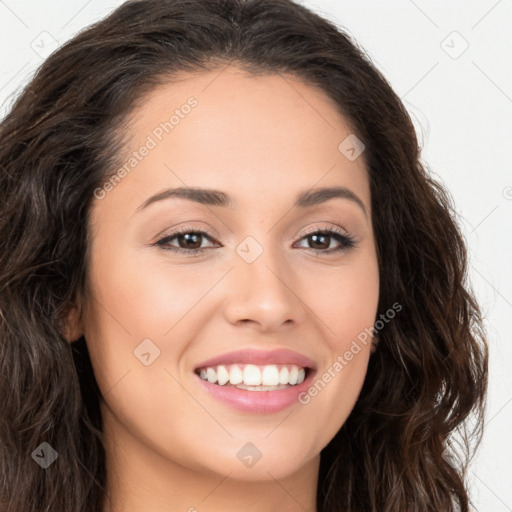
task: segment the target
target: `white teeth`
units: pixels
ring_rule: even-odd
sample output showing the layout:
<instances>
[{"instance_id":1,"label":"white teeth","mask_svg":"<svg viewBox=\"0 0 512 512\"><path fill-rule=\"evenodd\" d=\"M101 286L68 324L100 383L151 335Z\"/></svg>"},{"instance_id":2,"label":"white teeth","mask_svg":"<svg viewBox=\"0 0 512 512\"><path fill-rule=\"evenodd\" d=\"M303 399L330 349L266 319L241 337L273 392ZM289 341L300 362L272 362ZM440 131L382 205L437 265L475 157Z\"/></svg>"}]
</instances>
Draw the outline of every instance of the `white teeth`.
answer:
<instances>
[{"instance_id":1,"label":"white teeth","mask_svg":"<svg viewBox=\"0 0 512 512\"><path fill-rule=\"evenodd\" d=\"M292 385L293 385L297 384L298 378L298 368L295 366L293 366L290 371L289 379L289 383Z\"/></svg>"},{"instance_id":2,"label":"white teeth","mask_svg":"<svg viewBox=\"0 0 512 512\"><path fill-rule=\"evenodd\" d=\"M289 382L289 371L287 367L282 367L279 374L279 383L282 384L288 384Z\"/></svg>"},{"instance_id":3,"label":"white teeth","mask_svg":"<svg viewBox=\"0 0 512 512\"><path fill-rule=\"evenodd\" d=\"M262 378L261 377L261 371L257 366L249 364L245 366L243 373L243 384L250 386L257 386L261 385Z\"/></svg>"},{"instance_id":4,"label":"white teeth","mask_svg":"<svg viewBox=\"0 0 512 512\"><path fill-rule=\"evenodd\" d=\"M279 372L276 365L270 365L264 367L262 374L262 384L265 386L275 386L279 384Z\"/></svg>"},{"instance_id":5,"label":"white teeth","mask_svg":"<svg viewBox=\"0 0 512 512\"><path fill-rule=\"evenodd\" d=\"M281 389L285 389L290 386L286 385L272 386L248 386L241 384L237 386L236 387L236 388L241 389L252 391L273 391Z\"/></svg>"},{"instance_id":6,"label":"white teeth","mask_svg":"<svg viewBox=\"0 0 512 512\"><path fill-rule=\"evenodd\" d=\"M221 385L225 385L229 380L229 374L225 367L221 365L217 367L217 374L218 384Z\"/></svg>"},{"instance_id":7,"label":"white teeth","mask_svg":"<svg viewBox=\"0 0 512 512\"><path fill-rule=\"evenodd\" d=\"M300 384L305 380L306 370L295 365L278 365L274 364L259 366L251 364L242 365L236 364L231 364L230 366L220 365L213 367L201 368L199 374L202 379L214 384L236 386L242 389L259 390L257 391L283 389L288 386Z\"/></svg>"},{"instance_id":8,"label":"white teeth","mask_svg":"<svg viewBox=\"0 0 512 512\"><path fill-rule=\"evenodd\" d=\"M216 371L212 368L207 368L207 378L208 382L213 383L215 383L217 380L217 376Z\"/></svg>"},{"instance_id":9,"label":"white teeth","mask_svg":"<svg viewBox=\"0 0 512 512\"><path fill-rule=\"evenodd\" d=\"M235 385L241 384L243 381L243 375L241 370L239 366L235 364L234 364L230 366L230 375L229 380L230 384Z\"/></svg>"}]
</instances>

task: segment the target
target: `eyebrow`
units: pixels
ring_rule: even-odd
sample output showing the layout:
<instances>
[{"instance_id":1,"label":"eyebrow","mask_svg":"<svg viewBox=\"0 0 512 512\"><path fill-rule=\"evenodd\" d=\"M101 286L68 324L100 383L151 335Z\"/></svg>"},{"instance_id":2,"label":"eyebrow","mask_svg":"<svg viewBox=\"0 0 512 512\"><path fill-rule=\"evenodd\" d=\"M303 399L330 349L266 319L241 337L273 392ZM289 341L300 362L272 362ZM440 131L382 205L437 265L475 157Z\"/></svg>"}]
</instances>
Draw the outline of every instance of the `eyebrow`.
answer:
<instances>
[{"instance_id":1,"label":"eyebrow","mask_svg":"<svg viewBox=\"0 0 512 512\"><path fill-rule=\"evenodd\" d=\"M202 204L207 205L233 208L234 204L229 195L224 192L212 189L199 188L195 187L181 187L164 190L150 197L141 205L137 208L136 213L153 203L171 198L182 198ZM358 205L367 217L367 211L365 206L361 199L352 191L345 187L338 186L332 187L313 189L302 192L297 196L294 207L304 208L318 205L334 198L346 199Z\"/></svg>"}]
</instances>

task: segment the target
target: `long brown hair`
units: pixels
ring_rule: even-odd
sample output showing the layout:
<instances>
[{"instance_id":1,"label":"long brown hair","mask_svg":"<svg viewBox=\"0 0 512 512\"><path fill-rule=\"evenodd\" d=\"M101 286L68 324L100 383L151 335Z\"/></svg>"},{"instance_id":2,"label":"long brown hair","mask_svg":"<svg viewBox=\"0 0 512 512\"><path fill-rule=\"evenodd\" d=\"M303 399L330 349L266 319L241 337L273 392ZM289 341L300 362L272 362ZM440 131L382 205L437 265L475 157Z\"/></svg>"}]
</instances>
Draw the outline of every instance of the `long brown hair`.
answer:
<instances>
[{"instance_id":1,"label":"long brown hair","mask_svg":"<svg viewBox=\"0 0 512 512\"><path fill-rule=\"evenodd\" d=\"M84 338L69 345L63 333L66 313L86 291L89 211L94 191L117 169L123 122L143 95L178 71L213 70L233 62L252 73L281 73L295 76L329 94L365 145L380 275L379 316L396 302L403 310L379 332L379 344L370 361L364 386L352 413L332 441L322 450L317 500L318 512L351 511L395 512L468 511L467 466L481 438L486 395L488 351L480 311L467 281L466 250L450 197L422 164L415 129L403 104L358 44L332 23L289 0L142 0L126 2L103 20L78 34L45 61L0 125L0 400L0 507L3 512L100 512L104 503L106 474L98 390ZM30 454L45 441L58 453L58 460L43 471ZM459 451L450 449L458 438Z\"/></svg>"}]
</instances>

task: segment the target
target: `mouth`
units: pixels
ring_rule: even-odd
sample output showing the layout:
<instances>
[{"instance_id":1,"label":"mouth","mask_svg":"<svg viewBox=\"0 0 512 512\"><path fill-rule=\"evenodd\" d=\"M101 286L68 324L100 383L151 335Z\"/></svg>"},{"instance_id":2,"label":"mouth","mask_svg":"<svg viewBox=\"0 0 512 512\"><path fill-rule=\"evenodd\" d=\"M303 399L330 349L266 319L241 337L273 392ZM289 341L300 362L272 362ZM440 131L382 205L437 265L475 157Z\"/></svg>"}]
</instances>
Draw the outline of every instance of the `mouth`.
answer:
<instances>
[{"instance_id":1,"label":"mouth","mask_svg":"<svg viewBox=\"0 0 512 512\"><path fill-rule=\"evenodd\" d=\"M266 351L249 349L226 354L203 362L193 370L202 388L208 395L228 406L242 411L254 413L271 413L280 411L299 403L298 396L311 385L316 369L316 364L310 359L298 353L284 349L271 351Z\"/></svg>"},{"instance_id":2,"label":"mouth","mask_svg":"<svg viewBox=\"0 0 512 512\"><path fill-rule=\"evenodd\" d=\"M306 367L302 367L292 364L274 364L266 365L242 364L221 365L204 367L196 369L196 373L203 380L215 385L222 386L233 387L249 391L273 391L284 389L302 384L311 370Z\"/></svg>"}]
</instances>

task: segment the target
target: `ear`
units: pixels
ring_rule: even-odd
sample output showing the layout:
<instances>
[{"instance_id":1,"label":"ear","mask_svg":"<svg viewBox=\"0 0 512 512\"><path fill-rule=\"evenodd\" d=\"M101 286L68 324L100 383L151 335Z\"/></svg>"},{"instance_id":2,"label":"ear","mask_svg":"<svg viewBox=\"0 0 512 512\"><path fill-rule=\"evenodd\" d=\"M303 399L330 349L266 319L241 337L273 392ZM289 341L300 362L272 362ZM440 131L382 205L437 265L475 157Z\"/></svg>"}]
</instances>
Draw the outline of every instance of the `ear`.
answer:
<instances>
[{"instance_id":1,"label":"ear","mask_svg":"<svg viewBox=\"0 0 512 512\"><path fill-rule=\"evenodd\" d=\"M379 340L378 336L374 336L371 343L371 354L376 352L379 341Z\"/></svg>"},{"instance_id":2,"label":"ear","mask_svg":"<svg viewBox=\"0 0 512 512\"><path fill-rule=\"evenodd\" d=\"M71 343L77 340L84 334L82 326L81 309L80 300L78 303L72 305L67 313L63 323L63 333L67 341Z\"/></svg>"}]
</instances>

